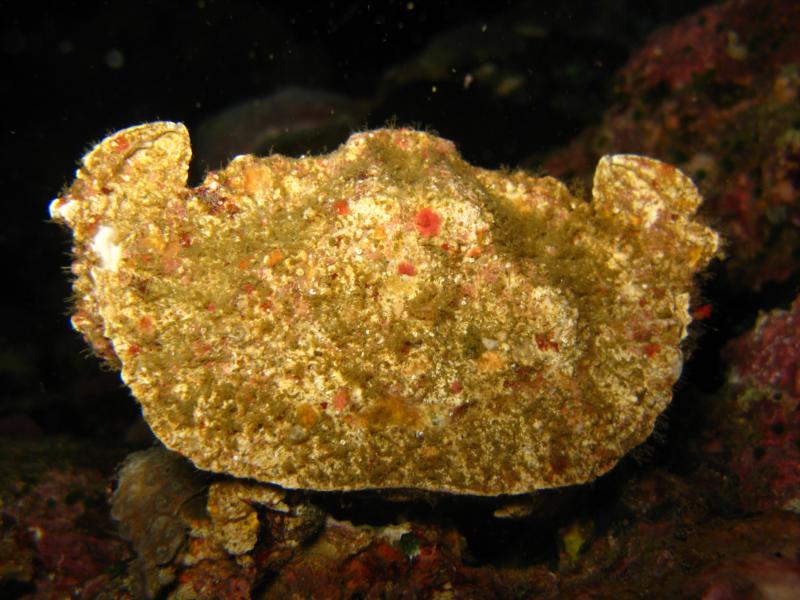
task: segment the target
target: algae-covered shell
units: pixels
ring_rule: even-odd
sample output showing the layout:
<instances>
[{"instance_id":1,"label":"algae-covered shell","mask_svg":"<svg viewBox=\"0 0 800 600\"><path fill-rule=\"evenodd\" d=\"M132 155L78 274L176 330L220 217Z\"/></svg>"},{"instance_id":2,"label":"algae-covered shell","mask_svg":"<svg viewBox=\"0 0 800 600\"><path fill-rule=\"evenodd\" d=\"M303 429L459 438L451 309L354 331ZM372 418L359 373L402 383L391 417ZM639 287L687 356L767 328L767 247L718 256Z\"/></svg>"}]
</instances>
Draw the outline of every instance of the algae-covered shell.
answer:
<instances>
[{"instance_id":1,"label":"algae-covered shell","mask_svg":"<svg viewBox=\"0 0 800 600\"><path fill-rule=\"evenodd\" d=\"M186 187L191 144L184 126L162 121L122 130L102 141L85 157L72 188L51 204L51 215L74 230L75 326L101 355L119 367L157 437L202 468L299 489L413 488L485 495L517 493L589 481L607 470L651 433L656 417L668 404L683 361L679 344L686 334L693 277L718 250L718 235L692 218L701 199L691 181L672 166L640 156L608 156L597 167L591 200L576 198L555 179L475 168L463 161L450 142L423 132L389 128L353 135L339 150L322 157L241 156L194 188Z\"/></svg>"}]
</instances>

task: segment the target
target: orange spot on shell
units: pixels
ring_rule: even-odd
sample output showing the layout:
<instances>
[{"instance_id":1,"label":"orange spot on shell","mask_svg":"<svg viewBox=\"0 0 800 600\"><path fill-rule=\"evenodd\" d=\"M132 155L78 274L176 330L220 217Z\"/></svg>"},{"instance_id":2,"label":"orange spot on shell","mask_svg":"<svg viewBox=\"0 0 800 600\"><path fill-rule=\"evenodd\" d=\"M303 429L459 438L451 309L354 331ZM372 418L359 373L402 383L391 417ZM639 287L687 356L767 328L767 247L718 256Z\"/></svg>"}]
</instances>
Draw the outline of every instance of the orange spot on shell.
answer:
<instances>
[{"instance_id":1,"label":"orange spot on shell","mask_svg":"<svg viewBox=\"0 0 800 600\"><path fill-rule=\"evenodd\" d=\"M349 392L344 388L340 388L334 395L332 402L333 407L338 411L343 411L349 401Z\"/></svg>"},{"instance_id":2,"label":"orange spot on shell","mask_svg":"<svg viewBox=\"0 0 800 600\"><path fill-rule=\"evenodd\" d=\"M145 315L140 318L138 324L139 330L144 334L151 334L154 330L154 322L150 316Z\"/></svg>"},{"instance_id":3,"label":"orange spot on shell","mask_svg":"<svg viewBox=\"0 0 800 600\"><path fill-rule=\"evenodd\" d=\"M415 225L420 234L424 237L433 237L439 234L441 227L442 219L431 207L425 207L416 213L415 218Z\"/></svg>"},{"instance_id":4,"label":"orange spot on shell","mask_svg":"<svg viewBox=\"0 0 800 600\"><path fill-rule=\"evenodd\" d=\"M380 429L391 426L417 427L420 419L420 410L414 403L409 403L405 398L392 394L384 396L376 397L372 399L364 415L370 429Z\"/></svg>"},{"instance_id":5,"label":"orange spot on shell","mask_svg":"<svg viewBox=\"0 0 800 600\"><path fill-rule=\"evenodd\" d=\"M472 247L466 252L466 256L470 258L476 258L480 256L482 252L480 247L474 246L476 247Z\"/></svg>"},{"instance_id":6,"label":"orange spot on shell","mask_svg":"<svg viewBox=\"0 0 800 600\"><path fill-rule=\"evenodd\" d=\"M110 144L113 151L118 152L122 152L126 150L130 145L129 141L124 135L119 135L112 140Z\"/></svg>"},{"instance_id":7,"label":"orange spot on shell","mask_svg":"<svg viewBox=\"0 0 800 600\"><path fill-rule=\"evenodd\" d=\"M162 264L163 270L167 273L174 273L179 268L181 261L178 256L180 252L181 248L180 244L176 239L167 243L162 252Z\"/></svg>"},{"instance_id":8,"label":"orange spot on shell","mask_svg":"<svg viewBox=\"0 0 800 600\"><path fill-rule=\"evenodd\" d=\"M346 200L340 200L335 202L334 202L333 206L335 211L338 215L344 216L350 213L349 205Z\"/></svg>"},{"instance_id":9,"label":"orange spot on shell","mask_svg":"<svg viewBox=\"0 0 800 600\"><path fill-rule=\"evenodd\" d=\"M249 194L255 194L263 190L271 185L271 177L270 172L266 169L253 166L245 169L243 175L243 182L244 190Z\"/></svg>"},{"instance_id":10,"label":"orange spot on shell","mask_svg":"<svg viewBox=\"0 0 800 600\"><path fill-rule=\"evenodd\" d=\"M417 273L414 265L406 261L402 261L398 263L397 270L398 274L403 275L409 276L413 276Z\"/></svg>"},{"instance_id":11,"label":"orange spot on shell","mask_svg":"<svg viewBox=\"0 0 800 600\"><path fill-rule=\"evenodd\" d=\"M162 260L162 265L163 271L167 274L171 274L176 272L179 268L181 264L181 259L174 257L164 257Z\"/></svg>"},{"instance_id":12,"label":"orange spot on shell","mask_svg":"<svg viewBox=\"0 0 800 600\"><path fill-rule=\"evenodd\" d=\"M505 362L503 358L499 353L491 351L485 351L477 360L477 369L482 372L496 372L503 368Z\"/></svg>"},{"instance_id":13,"label":"orange spot on shell","mask_svg":"<svg viewBox=\"0 0 800 600\"><path fill-rule=\"evenodd\" d=\"M284 256L283 252L279 249L275 249L268 254L266 263L270 267L274 266L283 260Z\"/></svg>"},{"instance_id":14,"label":"orange spot on shell","mask_svg":"<svg viewBox=\"0 0 800 600\"><path fill-rule=\"evenodd\" d=\"M384 225L377 225L373 230L372 234L375 239L382 240L386 238L386 231Z\"/></svg>"}]
</instances>

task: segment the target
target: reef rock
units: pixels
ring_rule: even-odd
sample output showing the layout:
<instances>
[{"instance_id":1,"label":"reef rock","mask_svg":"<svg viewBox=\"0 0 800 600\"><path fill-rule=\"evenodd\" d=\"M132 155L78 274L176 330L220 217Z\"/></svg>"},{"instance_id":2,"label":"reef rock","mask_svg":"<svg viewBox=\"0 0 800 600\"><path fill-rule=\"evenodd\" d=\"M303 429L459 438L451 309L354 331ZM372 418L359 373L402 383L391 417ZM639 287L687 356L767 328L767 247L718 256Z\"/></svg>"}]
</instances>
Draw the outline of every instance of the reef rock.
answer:
<instances>
[{"instance_id":1,"label":"reef rock","mask_svg":"<svg viewBox=\"0 0 800 600\"><path fill-rule=\"evenodd\" d=\"M331 490L410 488L487 495L519 493L593 480L649 435L655 420L668 403L683 360L680 344L687 332L693 276L718 252L718 235L692 218L702 199L689 179L670 165L635 155L606 156L597 166L591 200L574 197L561 182L517 172L486 171L464 163L450 142L419 131L387 129L355 134L337 152L314 158L239 156L195 188L186 187L191 148L187 131L181 124L159 122L126 129L105 139L85 157L73 185L50 205L51 216L74 230L75 309L72 322L98 354L119 368L158 438L201 468L293 488Z\"/></svg>"},{"instance_id":2,"label":"reef rock","mask_svg":"<svg viewBox=\"0 0 800 600\"><path fill-rule=\"evenodd\" d=\"M743 0L735 2L709 3L707 7L653 33L644 46L632 56L615 81L615 103L606 110L598 126L590 128L545 162L548 171L557 176L590 176L597 158L607 153L639 153L673 162L696 181L705 200L704 212L713 218L727 242L727 258L721 272L729 296L738 290L763 288L768 282L785 282L797 275L800 252L800 134L800 3L793 0Z\"/></svg>"}]
</instances>

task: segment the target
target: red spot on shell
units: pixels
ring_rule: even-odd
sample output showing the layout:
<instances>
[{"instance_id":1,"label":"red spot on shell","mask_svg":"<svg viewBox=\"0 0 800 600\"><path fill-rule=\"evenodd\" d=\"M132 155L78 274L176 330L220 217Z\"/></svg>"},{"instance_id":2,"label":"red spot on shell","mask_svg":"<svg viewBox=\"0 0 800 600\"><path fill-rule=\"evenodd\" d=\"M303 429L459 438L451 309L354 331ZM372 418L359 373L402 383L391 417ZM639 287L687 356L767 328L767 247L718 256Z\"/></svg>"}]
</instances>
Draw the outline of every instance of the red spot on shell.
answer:
<instances>
[{"instance_id":1,"label":"red spot on shell","mask_svg":"<svg viewBox=\"0 0 800 600\"><path fill-rule=\"evenodd\" d=\"M416 213L415 218L415 224L420 234L425 237L434 237L440 233L442 219L434 210L429 207L425 207Z\"/></svg>"},{"instance_id":2,"label":"red spot on shell","mask_svg":"<svg viewBox=\"0 0 800 600\"><path fill-rule=\"evenodd\" d=\"M401 261L397 267L397 271L400 275L413 276L416 274L416 270L413 264L405 261Z\"/></svg>"},{"instance_id":3,"label":"red spot on shell","mask_svg":"<svg viewBox=\"0 0 800 600\"><path fill-rule=\"evenodd\" d=\"M552 351L559 352L559 344L551 339L549 333L547 336L541 335L536 335L535 340L538 348L542 351Z\"/></svg>"},{"instance_id":4,"label":"red spot on shell","mask_svg":"<svg viewBox=\"0 0 800 600\"><path fill-rule=\"evenodd\" d=\"M451 392L452 392L456 394L460 393L462 391L463 387L460 381L455 381L451 383L450 388Z\"/></svg>"},{"instance_id":5,"label":"red spot on shell","mask_svg":"<svg viewBox=\"0 0 800 600\"><path fill-rule=\"evenodd\" d=\"M350 213L348 202L345 200L339 200L334 203L333 206L336 213L342 216L346 215Z\"/></svg>"},{"instance_id":6,"label":"red spot on shell","mask_svg":"<svg viewBox=\"0 0 800 600\"><path fill-rule=\"evenodd\" d=\"M655 343L649 343L644 346L643 350L646 355L651 358L655 356L660 350L660 345Z\"/></svg>"},{"instance_id":7,"label":"red spot on shell","mask_svg":"<svg viewBox=\"0 0 800 600\"><path fill-rule=\"evenodd\" d=\"M327 409L328 405L328 402L324 402L324 401L320 403L320 407L324 410Z\"/></svg>"}]
</instances>

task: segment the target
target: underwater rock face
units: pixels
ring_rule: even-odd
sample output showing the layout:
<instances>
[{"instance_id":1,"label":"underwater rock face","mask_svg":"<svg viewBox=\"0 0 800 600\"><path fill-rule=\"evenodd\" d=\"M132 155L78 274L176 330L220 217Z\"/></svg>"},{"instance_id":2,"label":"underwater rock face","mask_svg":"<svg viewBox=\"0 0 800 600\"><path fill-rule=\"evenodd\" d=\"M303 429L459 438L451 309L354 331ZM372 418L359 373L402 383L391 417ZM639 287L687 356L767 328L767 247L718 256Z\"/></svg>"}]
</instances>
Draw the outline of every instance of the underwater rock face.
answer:
<instances>
[{"instance_id":1,"label":"underwater rock face","mask_svg":"<svg viewBox=\"0 0 800 600\"><path fill-rule=\"evenodd\" d=\"M620 71L614 86L617 91L614 105L608 107L599 125L588 129L562 149L550 155L545 164L549 172L557 176L576 175L590 177L597 158L610 153L638 153L671 161L696 181L705 200L704 212L712 216L727 243L722 275L730 290L759 289L769 282L787 282L796 273L800 247L800 111L800 3L793 0L743 0L739 2L711 3L705 8L653 33L645 44Z\"/></svg>"},{"instance_id":2,"label":"underwater rock face","mask_svg":"<svg viewBox=\"0 0 800 600\"><path fill-rule=\"evenodd\" d=\"M727 474L736 483L737 499L745 513L777 509L790 510L800 515L800 295L787 310L780 309L761 314L751 330L728 343L724 355L730 367L725 388L708 402L709 414L697 451L699 461L713 460L716 471Z\"/></svg>"},{"instance_id":3,"label":"underwater rock face","mask_svg":"<svg viewBox=\"0 0 800 600\"><path fill-rule=\"evenodd\" d=\"M450 142L425 133L394 128L356 134L336 152L316 158L239 156L196 188L186 187L191 145L185 127L164 121L130 128L106 138L85 157L74 184L50 205L51 216L74 230L75 311L71 322L101 356L120 369L156 435L170 448L190 458L198 467L289 487L328 490L411 488L488 495L518 493L594 480L650 434L656 417L668 404L683 361L679 345L688 327L692 277L718 252L718 234L691 218L702 199L689 179L670 165L635 155L604 156L597 167L591 201L575 198L561 182L520 172L487 171L465 164Z\"/></svg>"}]
</instances>

